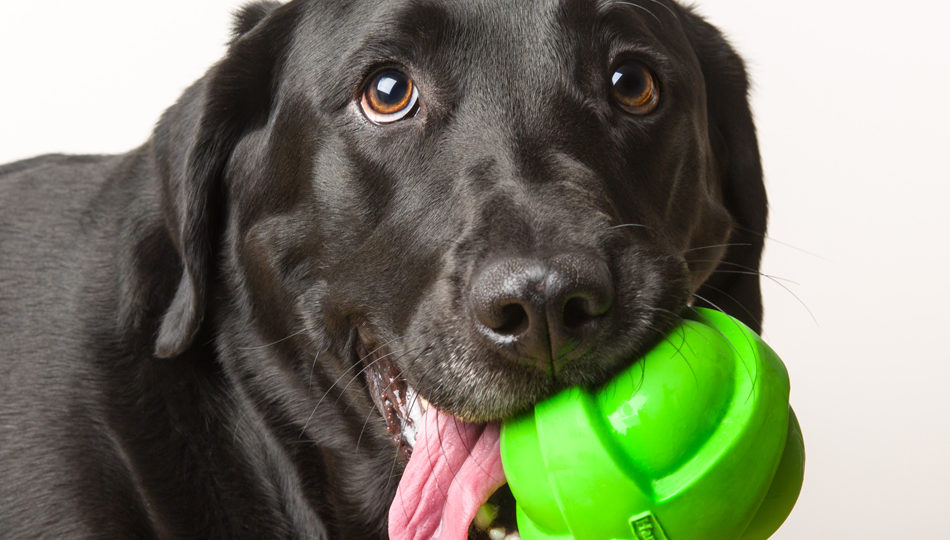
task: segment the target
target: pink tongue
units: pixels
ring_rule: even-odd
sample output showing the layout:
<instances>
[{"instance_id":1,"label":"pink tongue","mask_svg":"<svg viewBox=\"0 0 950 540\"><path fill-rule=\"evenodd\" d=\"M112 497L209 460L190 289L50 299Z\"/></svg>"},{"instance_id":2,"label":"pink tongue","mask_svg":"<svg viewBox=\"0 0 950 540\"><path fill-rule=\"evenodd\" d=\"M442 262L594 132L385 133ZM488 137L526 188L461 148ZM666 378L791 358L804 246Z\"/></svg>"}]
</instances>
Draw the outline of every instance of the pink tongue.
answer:
<instances>
[{"instance_id":1,"label":"pink tongue","mask_svg":"<svg viewBox=\"0 0 950 540\"><path fill-rule=\"evenodd\" d=\"M448 540L460 540L466 538L470 524L478 510L495 490L505 483L500 457L498 424L470 424L430 407L425 415L424 424L401 480L389 514L389 535L391 540L441 539Z\"/></svg>"}]
</instances>

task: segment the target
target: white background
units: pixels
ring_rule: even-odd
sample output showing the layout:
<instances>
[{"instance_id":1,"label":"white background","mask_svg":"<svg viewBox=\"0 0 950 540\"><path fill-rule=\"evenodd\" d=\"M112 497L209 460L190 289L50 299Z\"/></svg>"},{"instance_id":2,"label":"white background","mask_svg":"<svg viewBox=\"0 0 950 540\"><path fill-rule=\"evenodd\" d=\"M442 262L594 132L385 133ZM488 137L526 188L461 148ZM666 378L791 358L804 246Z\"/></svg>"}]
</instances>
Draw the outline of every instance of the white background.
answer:
<instances>
[{"instance_id":1,"label":"white background","mask_svg":"<svg viewBox=\"0 0 950 540\"><path fill-rule=\"evenodd\" d=\"M755 83L753 98L772 207L770 236L764 266L767 316L765 337L787 362L793 386L792 400L804 430L808 460L805 486L797 507L777 539L950 538L950 354L947 349L950 245L944 211L950 194L947 160L950 149L950 43L946 4L938 2L699 0L699 9L727 33L747 59ZM167 0L152 2L113 0L0 1L0 163L45 152L97 153L125 151L145 141L161 111L223 53L236 0Z\"/></svg>"}]
</instances>

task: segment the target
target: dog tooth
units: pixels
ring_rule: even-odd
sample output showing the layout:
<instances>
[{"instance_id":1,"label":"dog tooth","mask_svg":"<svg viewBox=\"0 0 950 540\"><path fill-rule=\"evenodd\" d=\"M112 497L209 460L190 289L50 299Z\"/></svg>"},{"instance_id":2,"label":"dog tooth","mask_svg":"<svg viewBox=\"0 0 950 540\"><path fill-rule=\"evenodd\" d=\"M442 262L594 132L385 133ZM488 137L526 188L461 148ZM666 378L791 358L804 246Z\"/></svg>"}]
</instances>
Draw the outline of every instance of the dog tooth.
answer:
<instances>
[{"instance_id":1,"label":"dog tooth","mask_svg":"<svg viewBox=\"0 0 950 540\"><path fill-rule=\"evenodd\" d=\"M521 540L520 534L516 531L508 534L504 537L504 540Z\"/></svg>"},{"instance_id":2,"label":"dog tooth","mask_svg":"<svg viewBox=\"0 0 950 540\"><path fill-rule=\"evenodd\" d=\"M494 528L488 531L489 538L492 540L506 540L506 530L503 528Z\"/></svg>"}]
</instances>

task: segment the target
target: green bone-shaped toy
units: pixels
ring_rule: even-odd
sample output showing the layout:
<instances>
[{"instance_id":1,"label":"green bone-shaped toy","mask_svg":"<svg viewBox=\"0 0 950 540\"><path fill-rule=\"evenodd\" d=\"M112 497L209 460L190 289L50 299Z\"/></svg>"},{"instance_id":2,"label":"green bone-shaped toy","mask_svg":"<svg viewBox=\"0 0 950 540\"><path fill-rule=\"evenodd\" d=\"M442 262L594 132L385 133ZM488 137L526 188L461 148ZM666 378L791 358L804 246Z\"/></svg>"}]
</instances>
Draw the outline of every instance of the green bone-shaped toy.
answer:
<instances>
[{"instance_id":1,"label":"green bone-shaped toy","mask_svg":"<svg viewBox=\"0 0 950 540\"><path fill-rule=\"evenodd\" d=\"M525 540L557 539L610 540L614 539L667 540L766 539L778 528L793 508L803 480L804 451L800 428L788 404L789 382L783 363L761 338L737 320L718 312L698 308L692 320L685 320L664 341L596 393L573 388L537 405L532 413L503 424L501 446L504 469L517 503L519 532Z\"/></svg>"}]
</instances>

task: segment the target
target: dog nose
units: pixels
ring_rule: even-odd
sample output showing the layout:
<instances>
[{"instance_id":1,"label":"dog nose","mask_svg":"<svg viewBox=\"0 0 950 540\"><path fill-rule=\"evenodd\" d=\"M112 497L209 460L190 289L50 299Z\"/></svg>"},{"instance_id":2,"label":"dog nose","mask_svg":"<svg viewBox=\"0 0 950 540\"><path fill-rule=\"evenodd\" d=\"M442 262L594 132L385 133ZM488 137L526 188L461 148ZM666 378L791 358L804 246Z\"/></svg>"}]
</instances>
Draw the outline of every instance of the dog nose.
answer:
<instances>
[{"instance_id":1,"label":"dog nose","mask_svg":"<svg viewBox=\"0 0 950 540\"><path fill-rule=\"evenodd\" d=\"M541 365L544 369L553 368L555 374L566 363L584 353L603 329L605 317L613 302L613 286L610 272L605 262L598 258L578 255L560 255L547 260L524 258L507 258L490 263L476 275L471 288L470 299L476 324L483 335L517 361Z\"/></svg>"}]
</instances>

